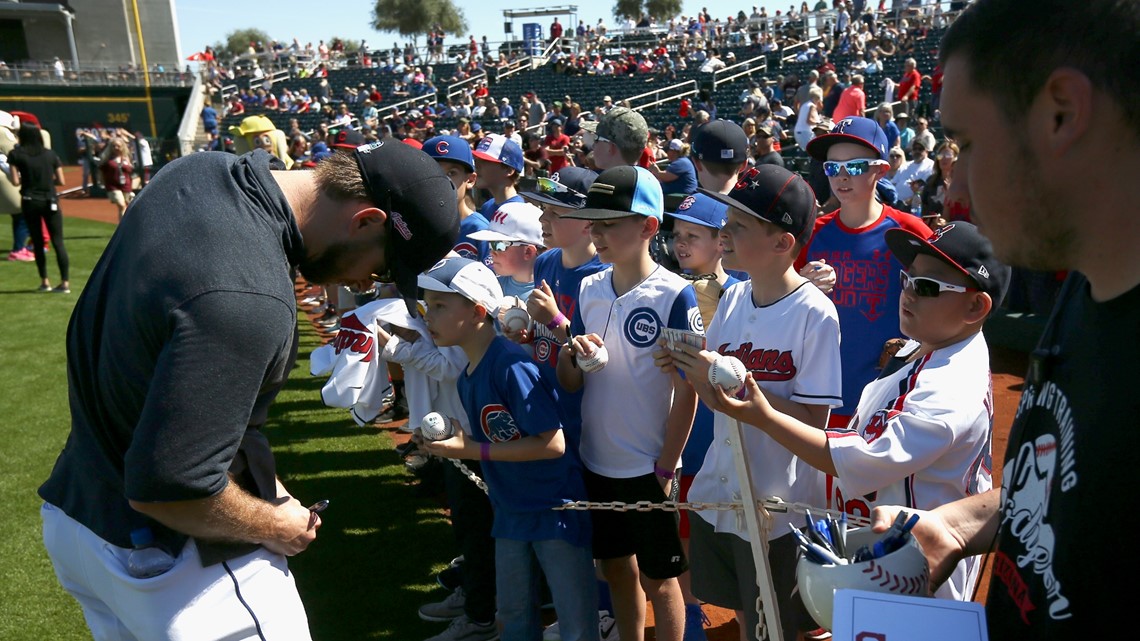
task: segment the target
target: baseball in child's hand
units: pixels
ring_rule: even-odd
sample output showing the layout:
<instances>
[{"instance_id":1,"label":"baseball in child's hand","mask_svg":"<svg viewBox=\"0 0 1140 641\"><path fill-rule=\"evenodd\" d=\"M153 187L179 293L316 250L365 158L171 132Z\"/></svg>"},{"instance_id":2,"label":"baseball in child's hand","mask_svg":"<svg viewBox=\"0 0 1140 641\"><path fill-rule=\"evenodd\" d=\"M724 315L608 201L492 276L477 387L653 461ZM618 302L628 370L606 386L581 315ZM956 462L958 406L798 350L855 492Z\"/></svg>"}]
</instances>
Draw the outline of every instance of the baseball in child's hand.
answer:
<instances>
[{"instance_id":1,"label":"baseball in child's hand","mask_svg":"<svg viewBox=\"0 0 1140 641\"><path fill-rule=\"evenodd\" d=\"M708 376L711 384L721 388L730 396L737 394L743 388L747 371L741 361L733 356L720 356L710 365Z\"/></svg>"}]
</instances>

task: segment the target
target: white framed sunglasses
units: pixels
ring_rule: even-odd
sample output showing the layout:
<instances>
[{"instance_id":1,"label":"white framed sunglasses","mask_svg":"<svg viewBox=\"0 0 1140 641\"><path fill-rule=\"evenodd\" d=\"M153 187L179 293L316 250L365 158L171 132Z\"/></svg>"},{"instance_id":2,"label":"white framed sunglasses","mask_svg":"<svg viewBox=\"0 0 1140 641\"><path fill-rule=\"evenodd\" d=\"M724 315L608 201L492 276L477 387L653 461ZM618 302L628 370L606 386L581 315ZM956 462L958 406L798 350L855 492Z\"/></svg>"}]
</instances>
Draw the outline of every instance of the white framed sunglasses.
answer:
<instances>
[{"instance_id":1,"label":"white framed sunglasses","mask_svg":"<svg viewBox=\"0 0 1140 641\"><path fill-rule=\"evenodd\" d=\"M928 277L914 276L910 276L906 271L900 271L900 279L903 289L912 288L916 296L923 297L937 297L943 292L948 292L963 293L980 290L975 288L952 284Z\"/></svg>"}]
</instances>

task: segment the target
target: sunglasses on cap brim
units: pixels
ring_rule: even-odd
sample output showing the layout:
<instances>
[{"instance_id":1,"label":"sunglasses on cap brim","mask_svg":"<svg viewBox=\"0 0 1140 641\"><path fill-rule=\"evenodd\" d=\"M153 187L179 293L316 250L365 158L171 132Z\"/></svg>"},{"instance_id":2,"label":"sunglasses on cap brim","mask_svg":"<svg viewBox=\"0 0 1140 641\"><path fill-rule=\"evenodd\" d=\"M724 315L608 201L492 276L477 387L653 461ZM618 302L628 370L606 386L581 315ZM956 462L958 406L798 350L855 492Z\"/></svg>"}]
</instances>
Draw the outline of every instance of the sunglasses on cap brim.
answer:
<instances>
[{"instance_id":1,"label":"sunglasses on cap brim","mask_svg":"<svg viewBox=\"0 0 1140 641\"><path fill-rule=\"evenodd\" d=\"M558 182L552 179L544 177L540 177L536 179L536 191L545 194L567 194L578 197L585 199L585 195Z\"/></svg>"}]
</instances>

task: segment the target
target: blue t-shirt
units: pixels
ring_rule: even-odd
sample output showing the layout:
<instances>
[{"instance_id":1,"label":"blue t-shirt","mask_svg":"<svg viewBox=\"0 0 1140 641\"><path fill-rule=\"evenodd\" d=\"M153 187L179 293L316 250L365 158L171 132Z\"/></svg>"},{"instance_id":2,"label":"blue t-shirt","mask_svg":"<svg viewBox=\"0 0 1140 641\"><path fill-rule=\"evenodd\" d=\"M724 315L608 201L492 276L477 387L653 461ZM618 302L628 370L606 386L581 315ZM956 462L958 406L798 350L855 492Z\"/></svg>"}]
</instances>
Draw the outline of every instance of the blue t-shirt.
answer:
<instances>
[{"instance_id":1,"label":"blue t-shirt","mask_svg":"<svg viewBox=\"0 0 1140 641\"><path fill-rule=\"evenodd\" d=\"M538 257L534 266L534 283L540 283L545 280L553 294L558 308L568 319L573 317L576 311L578 294L582 279L607 267L596 255L580 266L569 268L562 266L562 248L555 248L545 252ZM543 376L549 381L557 392L567 439L574 444L575 452L580 441L582 389L572 394L563 390L557 381L556 369L558 354L561 344L546 326L535 323L532 345L535 359Z\"/></svg>"},{"instance_id":2,"label":"blue t-shirt","mask_svg":"<svg viewBox=\"0 0 1140 641\"><path fill-rule=\"evenodd\" d=\"M509 198L502 203L496 203L493 198L486 200L479 209L479 213L488 221L491 220L496 210L503 204L513 202L526 202L520 195L517 194Z\"/></svg>"},{"instance_id":3,"label":"blue t-shirt","mask_svg":"<svg viewBox=\"0 0 1140 641\"><path fill-rule=\"evenodd\" d=\"M201 113L204 128L208 129L216 129L218 124L218 119L217 111L211 106L206 106Z\"/></svg>"},{"instance_id":4,"label":"blue t-shirt","mask_svg":"<svg viewBox=\"0 0 1140 641\"><path fill-rule=\"evenodd\" d=\"M460 233L453 250L462 257L472 260L478 260L484 263L487 267L491 267L492 263L489 242L470 239L470 234L489 229L489 221L480 212L473 212L460 221Z\"/></svg>"},{"instance_id":5,"label":"blue t-shirt","mask_svg":"<svg viewBox=\"0 0 1140 641\"><path fill-rule=\"evenodd\" d=\"M713 413L703 401L698 400L697 408L689 438L683 451L681 460L682 474L686 476L693 476L700 470L707 451L713 440ZM722 288L722 292L731 286L742 281L730 273Z\"/></svg>"},{"instance_id":6,"label":"blue t-shirt","mask_svg":"<svg viewBox=\"0 0 1140 641\"><path fill-rule=\"evenodd\" d=\"M818 218L814 233L803 255L807 261L826 260L836 271L836 285L829 295L837 308L842 336L841 349L843 406L833 410L832 415L838 421L855 413L862 389L879 375L878 363L884 344L887 340L901 336L899 321L900 278L901 264L893 258L885 240L886 230L898 228L909 229L925 239L931 233L921 220L885 205L879 221L858 230L843 225L837 211Z\"/></svg>"},{"instance_id":7,"label":"blue t-shirt","mask_svg":"<svg viewBox=\"0 0 1140 641\"><path fill-rule=\"evenodd\" d=\"M696 192L698 187L698 182L695 167L689 158L682 157L670 163L664 170L678 177L673 181L660 183L664 194L692 194Z\"/></svg>"},{"instance_id":8,"label":"blue t-shirt","mask_svg":"<svg viewBox=\"0 0 1140 641\"><path fill-rule=\"evenodd\" d=\"M497 276L497 279L503 292L504 296L514 296L519 298L525 302L534 288L534 282L520 282L509 276Z\"/></svg>"},{"instance_id":9,"label":"blue t-shirt","mask_svg":"<svg viewBox=\"0 0 1140 641\"><path fill-rule=\"evenodd\" d=\"M556 511L550 508L572 501L585 500L586 496L578 455L567 445L566 453L556 459L517 462L487 461L482 466L494 514L492 537L528 541L560 539L578 546L589 546L591 538L590 518L587 512L574 510ZM554 392L524 349L502 336L496 336L474 371L464 370L457 383L460 399L467 412L473 439L477 442L502 443L561 428Z\"/></svg>"}]
</instances>

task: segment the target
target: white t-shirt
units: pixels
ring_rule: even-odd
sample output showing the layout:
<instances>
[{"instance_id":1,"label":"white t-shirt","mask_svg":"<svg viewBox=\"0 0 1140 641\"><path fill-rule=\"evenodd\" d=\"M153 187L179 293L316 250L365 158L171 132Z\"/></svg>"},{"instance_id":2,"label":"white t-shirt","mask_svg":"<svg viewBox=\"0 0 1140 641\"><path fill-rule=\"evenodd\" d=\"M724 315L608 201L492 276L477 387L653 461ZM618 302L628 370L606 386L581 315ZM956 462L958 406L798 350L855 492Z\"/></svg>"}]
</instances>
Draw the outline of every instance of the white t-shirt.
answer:
<instances>
[{"instance_id":1,"label":"white t-shirt","mask_svg":"<svg viewBox=\"0 0 1140 641\"><path fill-rule=\"evenodd\" d=\"M916 178L926 181L933 172L934 165L933 160L928 157L923 161L912 161L905 168L900 170L892 182L896 185L898 200L903 201L908 200L915 194L909 183Z\"/></svg>"},{"instance_id":2,"label":"white t-shirt","mask_svg":"<svg viewBox=\"0 0 1140 641\"><path fill-rule=\"evenodd\" d=\"M573 335L595 333L602 338L608 353L608 364L598 372L585 374L582 408L581 458L585 466L594 473L611 478L628 478L651 474L664 443L666 419L672 406L673 386L671 376L654 366L652 355L664 326L703 333L703 326L694 291L688 281L660 266L650 276L620 297L614 292L612 267L583 278L579 288L579 299L571 325Z\"/></svg>"},{"instance_id":3,"label":"white t-shirt","mask_svg":"<svg viewBox=\"0 0 1140 641\"><path fill-rule=\"evenodd\" d=\"M736 356L744 363L765 393L800 403L836 407L842 405L839 319L833 302L816 287L806 281L789 295L767 306L757 307L752 300L752 281L745 281L725 289L706 336L708 350ZM823 473L804 462L755 426L744 424L744 453L750 464L753 494L756 499L778 496L788 501L805 502L812 505L824 505ZM714 413L714 439L688 493L688 500L696 502L728 502L741 500L740 489L730 444L729 418L720 413ZM699 515L715 527L716 532L728 532L748 540L744 522L733 511L700 511ZM772 513L771 539L788 533L787 523L801 524L803 515Z\"/></svg>"},{"instance_id":4,"label":"white t-shirt","mask_svg":"<svg viewBox=\"0 0 1140 641\"><path fill-rule=\"evenodd\" d=\"M935 351L903 366L897 371L869 383L862 392L856 413L846 428L827 430L828 442L838 477L827 477L827 505L856 516L868 516L876 505L898 505L925 511L991 489L993 403L988 347L981 332L955 344ZM960 562L947 582L936 593L937 597L967 600L972 596L979 569L978 556ZM919 345L911 341L900 354L911 354Z\"/></svg>"}]
</instances>

